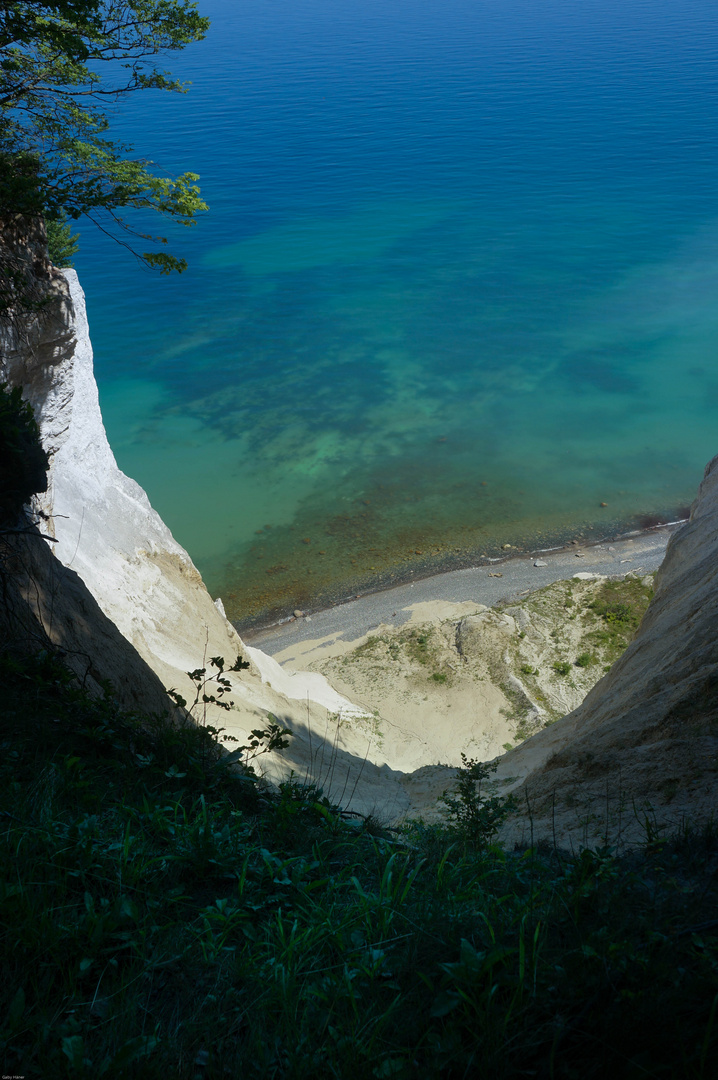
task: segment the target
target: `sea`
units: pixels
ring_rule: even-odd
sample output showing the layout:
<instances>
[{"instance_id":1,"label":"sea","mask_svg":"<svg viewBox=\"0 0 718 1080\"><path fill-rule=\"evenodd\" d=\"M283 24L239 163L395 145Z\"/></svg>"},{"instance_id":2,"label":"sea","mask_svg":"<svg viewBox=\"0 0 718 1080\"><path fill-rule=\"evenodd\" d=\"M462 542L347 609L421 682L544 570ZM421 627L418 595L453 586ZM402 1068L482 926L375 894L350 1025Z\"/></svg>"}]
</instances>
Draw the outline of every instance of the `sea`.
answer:
<instances>
[{"instance_id":1,"label":"sea","mask_svg":"<svg viewBox=\"0 0 718 1080\"><path fill-rule=\"evenodd\" d=\"M210 208L191 229L151 216L126 217L132 228L168 237L167 249L189 261L182 276L153 274L91 222L82 222L76 267L85 290L105 424L120 467L139 482L238 626L250 627L398 581L521 551L546 549L576 538L595 540L685 517L707 461L718 451L718 7L709 0L199 0L212 25L206 39L160 62L189 85L186 95L147 91L111 106L111 132L166 175L195 171ZM158 250L150 241L124 236L139 251Z\"/></svg>"}]
</instances>

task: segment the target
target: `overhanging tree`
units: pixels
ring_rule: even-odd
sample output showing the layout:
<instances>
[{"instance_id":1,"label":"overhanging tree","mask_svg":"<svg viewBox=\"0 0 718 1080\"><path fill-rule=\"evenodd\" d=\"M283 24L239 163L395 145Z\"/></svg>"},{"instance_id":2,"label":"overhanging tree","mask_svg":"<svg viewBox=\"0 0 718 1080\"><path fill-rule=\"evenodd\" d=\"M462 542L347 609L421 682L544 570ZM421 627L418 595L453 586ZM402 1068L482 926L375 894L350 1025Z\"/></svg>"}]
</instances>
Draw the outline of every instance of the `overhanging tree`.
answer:
<instances>
[{"instance_id":1,"label":"overhanging tree","mask_svg":"<svg viewBox=\"0 0 718 1080\"><path fill-rule=\"evenodd\" d=\"M85 215L119 239L123 233L164 245L167 238L136 231L124 215L126 211L152 209L187 226L193 224L197 214L207 209L197 186L198 175L189 172L173 178L155 174L151 161L133 158L131 147L108 136L107 106L136 91L154 89L185 93L187 86L158 66L158 58L203 38L209 25L190 0L0 0L0 216L42 214L53 220L64 212L73 220ZM136 256L163 272L185 269L186 261L161 250L139 252L129 243Z\"/></svg>"}]
</instances>

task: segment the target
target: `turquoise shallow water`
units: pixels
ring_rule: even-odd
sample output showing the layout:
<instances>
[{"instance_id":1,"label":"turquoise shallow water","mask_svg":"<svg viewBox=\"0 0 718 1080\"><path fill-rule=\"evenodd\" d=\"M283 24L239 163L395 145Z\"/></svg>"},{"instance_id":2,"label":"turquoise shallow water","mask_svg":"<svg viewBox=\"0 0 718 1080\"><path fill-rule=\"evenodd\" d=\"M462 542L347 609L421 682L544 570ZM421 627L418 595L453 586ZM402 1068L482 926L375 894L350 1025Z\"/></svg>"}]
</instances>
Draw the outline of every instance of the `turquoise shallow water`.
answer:
<instances>
[{"instance_id":1,"label":"turquoise shallow water","mask_svg":"<svg viewBox=\"0 0 718 1080\"><path fill-rule=\"evenodd\" d=\"M214 19L209 39L174 59L173 69L195 83L187 97L147 96L117 114L117 130L166 170L197 169L212 210L193 231L173 230L172 245L191 261L187 274L172 280L149 276L88 226L76 266L86 289L104 417L120 466L137 479L237 621L261 620L273 611L316 603L405 574L470 561L505 544L547 546L569 535L594 535L676 516L693 496L705 462L715 453L718 389L717 11L707 3L527 3L400 2L396 5L320 0L301 5L209 0L199 6Z\"/></svg>"}]
</instances>

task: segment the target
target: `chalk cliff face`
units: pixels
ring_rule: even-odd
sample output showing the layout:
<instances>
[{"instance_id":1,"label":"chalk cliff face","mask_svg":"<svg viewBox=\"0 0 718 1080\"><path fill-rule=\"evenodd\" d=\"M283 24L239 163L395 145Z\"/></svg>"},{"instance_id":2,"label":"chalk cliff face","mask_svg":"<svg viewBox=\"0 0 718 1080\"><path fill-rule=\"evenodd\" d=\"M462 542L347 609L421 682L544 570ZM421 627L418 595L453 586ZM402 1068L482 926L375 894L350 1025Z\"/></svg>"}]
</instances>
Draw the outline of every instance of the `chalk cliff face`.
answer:
<instances>
[{"instance_id":1,"label":"chalk cliff face","mask_svg":"<svg viewBox=\"0 0 718 1080\"><path fill-rule=\"evenodd\" d=\"M592 690L579 707L502 758L498 774L505 782L504 790L514 790L523 812L509 824L505 836L517 839L555 835L564 842L602 841L620 842L644 835L647 819L658 831L702 823L715 816L718 805L718 456L709 462L688 522L672 536L656 582L656 593L633 641L608 674Z\"/></svg>"},{"instance_id":2,"label":"chalk cliff face","mask_svg":"<svg viewBox=\"0 0 718 1080\"><path fill-rule=\"evenodd\" d=\"M93 685L109 679L122 705L165 711L171 706L163 688L175 687L190 702L195 692L186 672L206 666L212 656L222 656L229 666L239 654L251 659L251 669L231 676L233 708L227 713L211 707L200 716L243 742L252 729L266 727L269 713L296 733L281 757L262 758L269 777L280 778L293 769L298 777L321 780L329 794L366 812L382 807L398 815L408 803L393 771L366 760L367 737L341 725L339 717L358 711L319 675L298 673L290 678L272 659L245 646L208 593L187 552L174 539L139 486L118 469L102 423L83 293L75 271L57 272L44 257L42 228L36 226L32 241L16 232L5 240L23 259L28 278L47 300L36 316L4 327L0 379L21 387L33 406L50 462L48 492L36 497L39 530L51 539L38 541L38 533L15 539L13 586L23 629L15 618L14 630L39 644L43 636L64 648L74 668Z\"/></svg>"},{"instance_id":3,"label":"chalk cliff face","mask_svg":"<svg viewBox=\"0 0 718 1080\"><path fill-rule=\"evenodd\" d=\"M63 423L46 408L40 420L43 438L48 424L64 431L51 456L48 495L41 498L42 509L51 516L56 558L79 574L106 614L168 685L180 673L201 666L206 645L207 657L220 655L231 661L242 648L238 636L210 598L193 563L154 510L142 488L118 468L104 430L93 371L93 360L83 293L74 270L64 271L73 308L74 349L57 375L64 382L66 369L71 369L72 400L59 406L66 416Z\"/></svg>"},{"instance_id":4,"label":"chalk cliff face","mask_svg":"<svg viewBox=\"0 0 718 1080\"><path fill-rule=\"evenodd\" d=\"M68 283L63 274L48 261L44 225L38 220L17 219L10 222L0 222L0 253L3 269L7 268L20 284L20 311L8 319L0 319L0 378L11 385L22 385L24 396L33 406L38 422L42 425L44 446L51 454L59 447L65 434L74 386L70 361L76 342L73 321L73 307Z\"/></svg>"}]
</instances>

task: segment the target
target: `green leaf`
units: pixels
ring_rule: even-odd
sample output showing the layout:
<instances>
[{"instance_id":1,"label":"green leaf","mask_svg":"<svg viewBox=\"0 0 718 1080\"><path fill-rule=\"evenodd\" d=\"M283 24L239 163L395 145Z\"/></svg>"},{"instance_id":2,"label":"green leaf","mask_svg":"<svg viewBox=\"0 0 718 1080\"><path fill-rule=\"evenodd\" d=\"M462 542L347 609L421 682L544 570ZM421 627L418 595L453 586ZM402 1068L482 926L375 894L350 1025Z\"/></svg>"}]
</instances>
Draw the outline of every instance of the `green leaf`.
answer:
<instances>
[{"instance_id":1,"label":"green leaf","mask_svg":"<svg viewBox=\"0 0 718 1080\"><path fill-rule=\"evenodd\" d=\"M381 1080L385 1080L385 1078L391 1077L403 1072L407 1063L405 1058L386 1058L380 1065L373 1069L373 1075Z\"/></svg>"},{"instance_id":2,"label":"green leaf","mask_svg":"<svg viewBox=\"0 0 718 1080\"><path fill-rule=\"evenodd\" d=\"M460 1002L460 995L454 991L448 990L443 990L437 996L432 1006L430 1013L431 1016L437 1018L443 1017L455 1009Z\"/></svg>"},{"instance_id":3,"label":"green leaf","mask_svg":"<svg viewBox=\"0 0 718 1080\"><path fill-rule=\"evenodd\" d=\"M138 1036L128 1040L111 1059L105 1058L99 1071L99 1075L104 1075L111 1069L118 1072L122 1069L126 1069L129 1065L152 1052L158 1044L158 1039L151 1036Z\"/></svg>"},{"instance_id":4,"label":"green leaf","mask_svg":"<svg viewBox=\"0 0 718 1080\"><path fill-rule=\"evenodd\" d=\"M82 1036L78 1035L73 1035L62 1038L62 1051L68 1059L73 1069L79 1071L83 1069L84 1044Z\"/></svg>"},{"instance_id":5,"label":"green leaf","mask_svg":"<svg viewBox=\"0 0 718 1080\"><path fill-rule=\"evenodd\" d=\"M16 1030L22 1018L25 1008L26 1001L24 989L20 986L14 995L11 1001L4 1026L11 1034Z\"/></svg>"}]
</instances>

